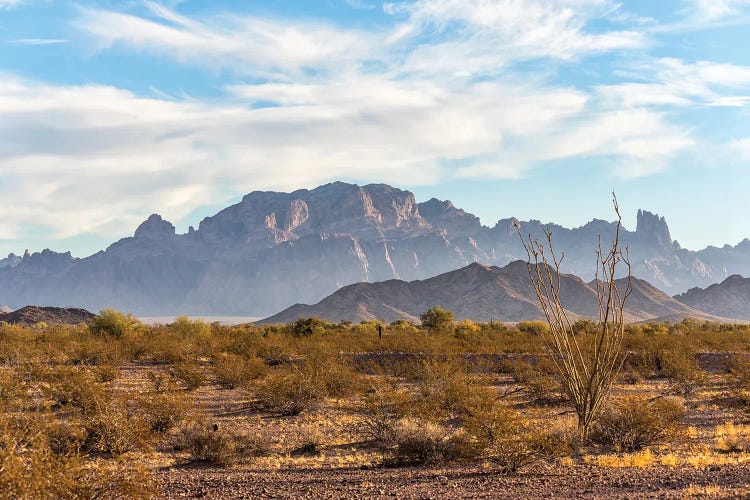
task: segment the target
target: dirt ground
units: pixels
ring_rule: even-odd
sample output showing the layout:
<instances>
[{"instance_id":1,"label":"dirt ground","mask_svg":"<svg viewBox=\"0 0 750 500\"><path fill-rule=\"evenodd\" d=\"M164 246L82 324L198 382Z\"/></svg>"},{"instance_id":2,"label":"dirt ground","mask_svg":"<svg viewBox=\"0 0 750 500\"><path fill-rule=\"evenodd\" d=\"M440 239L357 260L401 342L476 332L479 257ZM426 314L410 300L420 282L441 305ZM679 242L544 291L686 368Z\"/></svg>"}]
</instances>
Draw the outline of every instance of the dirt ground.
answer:
<instances>
[{"instance_id":1,"label":"dirt ground","mask_svg":"<svg viewBox=\"0 0 750 500\"><path fill-rule=\"evenodd\" d=\"M656 446L648 450L646 459L629 464L626 456L593 448L582 449L571 457L534 464L515 474L504 474L491 464L391 467L382 465L383 455L366 441L356 413L356 401L328 400L315 409L293 417L275 417L253 407L251 394L239 389L227 390L214 384L194 391L194 402L219 428L254 433L263 433L269 441L269 449L265 456L243 460L229 466L189 463L184 455L164 446L142 457L142 463L151 470L160 491L167 498L410 498L418 499L479 498L750 498L750 456L746 453L723 454L714 448L716 426L731 420L738 424L748 423L748 415L733 407L719 376L713 374L708 385L686 401L688 436L682 443ZM521 394L513 393L515 406L528 416L553 422L572 419L571 410L564 404L542 406L527 404ZM669 391L665 380L648 380L632 385L617 385L614 393L656 396ZM141 384L149 367L133 365L125 368L121 383L131 389ZM292 452L312 428L321 442L318 453L297 455ZM514 382L506 375L497 375L494 383L500 391L512 387Z\"/></svg>"}]
</instances>

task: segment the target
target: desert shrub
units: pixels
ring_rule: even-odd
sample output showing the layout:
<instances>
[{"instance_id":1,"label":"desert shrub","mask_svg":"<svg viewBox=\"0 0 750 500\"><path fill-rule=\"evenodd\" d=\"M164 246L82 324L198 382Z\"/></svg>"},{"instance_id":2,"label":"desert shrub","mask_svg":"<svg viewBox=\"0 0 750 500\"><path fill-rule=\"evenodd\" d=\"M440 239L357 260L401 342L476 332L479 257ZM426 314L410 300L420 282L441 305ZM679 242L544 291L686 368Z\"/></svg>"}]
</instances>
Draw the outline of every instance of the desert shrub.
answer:
<instances>
[{"instance_id":1,"label":"desert shrub","mask_svg":"<svg viewBox=\"0 0 750 500\"><path fill-rule=\"evenodd\" d=\"M456 324L454 334L457 338L469 341L474 339L475 336L481 332L480 326L472 321L467 319L460 322Z\"/></svg>"},{"instance_id":2,"label":"desert shrub","mask_svg":"<svg viewBox=\"0 0 750 500\"><path fill-rule=\"evenodd\" d=\"M269 368L262 359L256 357L246 358L237 355L229 354L224 354L214 363L214 374L219 385L225 388L232 389L246 384L265 375Z\"/></svg>"},{"instance_id":3,"label":"desert shrub","mask_svg":"<svg viewBox=\"0 0 750 500\"><path fill-rule=\"evenodd\" d=\"M62 345L61 348L65 350L68 364L77 365L89 365L114 364L123 357L119 344L108 338L97 336L86 335L86 337L72 342L68 346Z\"/></svg>"},{"instance_id":4,"label":"desert shrub","mask_svg":"<svg viewBox=\"0 0 750 500\"><path fill-rule=\"evenodd\" d=\"M111 309L104 309L92 320L89 326L89 330L93 336L109 336L117 338L122 338L131 333L137 328L142 326L139 320L130 314L124 314Z\"/></svg>"},{"instance_id":5,"label":"desert shrub","mask_svg":"<svg viewBox=\"0 0 750 500\"><path fill-rule=\"evenodd\" d=\"M243 457L258 457L267 455L270 451L272 438L268 429L264 427L255 430L233 435L233 439L236 456Z\"/></svg>"},{"instance_id":6,"label":"desert shrub","mask_svg":"<svg viewBox=\"0 0 750 500\"><path fill-rule=\"evenodd\" d=\"M201 366L194 362L183 362L175 364L172 368L171 373L187 390L191 391L199 388L205 384L206 380L206 376Z\"/></svg>"},{"instance_id":7,"label":"desert shrub","mask_svg":"<svg viewBox=\"0 0 750 500\"><path fill-rule=\"evenodd\" d=\"M441 463L450 458L449 432L443 425L415 418L405 418L398 421L393 429L393 442L395 446L392 450L388 462L393 465L419 465Z\"/></svg>"},{"instance_id":8,"label":"desert shrub","mask_svg":"<svg viewBox=\"0 0 750 500\"><path fill-rule=\"evenodd\" d=\"M53 420L46 427L47 443L50 450L57 455L68 456L76 456L80 454L86 443L88 437L86 429L78 419L69 419L66 421Z\"/></svg>"},{"instance_id":9,"label":"desert shrub","mask_svg":"<svg viewBox=\"0 0 750 500\"><path fill-rule=\"evenodd\" d=\"M0 498L75 498L88 496L83 478L82 460L78 457L54 453L49 447L43 426L32 424L18 426L12 419L2 418L0 422Z\"/></svg>"},{"instance_id":10,"label":"desert shrub","mask_svg":"<svg viewBox=\"0 0 750 500\"><path fill-rule=\"evenodd\" d=\"M344 362L338 352L319 347L308 348L304 353L304 360L295 367L302 372L303 376L309 379L312 385L316 387L322 397L347 397L362 391L367 387L364 378L349 364Z\"/></svg>"},{"instance_id":11,"label":"desert shrub","mask_svg":"<svg viewBox=\"0 0 750 500\"><path fill-rule=\"evenodd\" d=\"M101 384L96 382L89 371L79 367L69 367L63 366L58 368L42 369L38 375L40 380L47 383L43 389L43 393L52 400L54 406L58 407L69 406L83 411L87 411L95 406L99 400L104 399L104 389Z\"/></svg>"},{"instance_id":12,"label":"desert shrub","mask_svg":"<svg viewBox=\"0 0 750 500\"><path fill-rule=\"evenodd\" d=\"M191 461L196 462L207 462L222 466L232 464L235 459L235 441L231 435L219 429L218 424L211 424L202 419L184 423L179 429L174 438L174 447L178 450L183 450L187 452Z\"/></svg>"},{"instance_id":13,"label":"desert shrub","mask_svg":"<svg viewBox=\"0 0 750 500\"><path fill-rule=\"evenodd\" d=\"M656 444L665 443L678 439L682 436L683 428L681 422L685 413L683 405L673 400L664 398L649 400L643 397L629 397L613 403L603 412L594 428L591 438L594 442L611 446L617 451L632 451Z\"/></svg>"},{"instance_id":14,"label":"desert shrub","mask_svg":"<svg viewBox=\"0 0 750 500\"><path fill-rule=\"evenodd\" d=\"M750 357L741 355L734 353L729 359L727 363L727 370L730 376L730 380L736 388L743 389L750 389Z\"/></svg>"},{"instance_id":15,"label":"desert shrub","mask_svg":"<svg viewBox=\"0 0 750 500\"><path fill-rule=\"evenodd\" d=\"M9 370L0 372L0 412L4 409L9 409L27 400L28 396L28 390L26 386L15 369L7 369Z\"/></svg>"},{"instance_id":16,"label":"desert shrub","mask_svg":"<svg viewBox=\"0 0 750 500\"><path fill-rule=\"evenodd\" d=\"M133 411L144 421L151 432L160 433L166 432L173 428L189 416L189 413L192 406L190 401L186 398L182 392L174 391L164 391L158 392L156 391L134 398L134 407Z\"/></svg>"},{"instance_id":17,"label":"desert shrub","mask_svg":"<svg viewBox=\"0 0 750 500\"><path fill-rule=\"evenodd\" d=\"M453 312L445 309L440 306L436 306L420 314L420 320L423 328L433 331L443 332L452 330L454 326L454 317Z\"/></svg>"},{"instance_id":18,"label":"desert shrub","mask_svg":"<svg viewBox=\"0 0 750 500\"><path fill-rule=\"evenodd\" d=\"M698 367L695 354L691 352L673 350L660 353L660 374L669 380L673 391L680 395L689 396L695 393L695 391L706 383L706 373Z\"/></svg>"},{"instance_id":19,"label":"desert shrub","mask_svg":"<svg viewBox=\"0 0 750 500\"><path fill-rule=\"evenodd\" d=\"M750 451L750 426L736 425L730 421L716 427L715 435L716 448L720 451L726 453L731 453L746 452Z\"/></svg>"},{"instance_id":20,"label":"desert shrub","mask_svg":"<svg viewBox=\"0 0 750 500\"><path fill-rule=\"evenodd\" d=\"M445 361L435 360L427 360L419 362L412 374L413 379L418 382L412 406L411 413L423 419L436 421L446 418L465 416L469 412L469 408L484 401L491 401L497 397L492 390L484 386L480 377L471 376L467 374L465 365L461 359L449 359Z\"/></svg>"},{"instance_id":21,"label":"desert shrub","mask_svg":"<svg viewBox=\"0 0 750 500\"><path fill-rule=\"evenodd\" d=\"M256 388L255 394L261 405L268 410L278 413L283 416L297 415L313 406L322 396L319 388L308 375L297 369L273 373L264 379Z\"/></svg>"},{"instance_id":22,"label":"desert shrub","mask_svg":"<svg viewBox=\"0 0 750 500\"><path fill-rule=\"evenodd\" d=\"M395 389L392 385L382 382L374 384L364 398L360 409L368 437L379 446L384 447L392 445L393 431L396 422L408 414L412 401L406 391Z\"/></svg>"},{"instance_id":23,"label":"desert shrub","mask_svg":"<svg viewBox=\"0 0 750 500\"><path fill-rule=\"evenodd\" d=\"M111 382L115 380L120 376L121 370L119 366L114 364L108 363L97 365L93 370L93 372L99 382Z\"/></svg>"},{"instance_id":24,"label":"desert shrub","mask_svg":"<svg viewBox=\"0 0 750 500\"><path fill-rule=\"evenodd\" d=\"M191 342L178 336L174 331L152 327L144 331L142 335L136 338L129 338L126 342L127 349L132 360L147 360L175 364L183 362L189 357L192 346Z\"/></svg>"},{"instance_id":25,"label":"desert shrub","mask_svg":"<svg viewBox=\"0 0 750 500\"><path fill-rule=\"evenodd\" d=\"M552 360L544 358L538 360L536 364L532 364L526 361L520 360L512 360L506 361L503 365L502 370L510 374L514 380L524 386L525 390L533 402L538 403L552 403L565 400L565 396L557 368Z\"/></svg>"},{"instance_id":26,"label":"desert shrub","mask_svg":"<svg viewBox=\"0 0 750 500\"><path fill-rule=\"evenodd\" d=\"M314 426L308 425L302 429L299 433L296 447L291 451L291 455L319 455L321 452L322 440L322 436L318 428Z\"/></svg>"},{"instance_id":27,"label":"desert shrub","mask_svg":"<svg viewBox=\"0 0 750 500\"><path fill-rule=\"evenodd\" d=\"M87 447L91 450L106 452L113 456L119 455L137 449L144 449L148 443L150 427L148 422L135 409L127 396L116 395L96 402L95 406L84 413L83 418L83 424L87 434Z\"/></svg>"},{"instance_id":28,"label":"desert shrub","mask_svg":"<svg viewBox=\"0 0 750 500\"><path fill-rule=\"evenodd\" d=\"M192 320L187 316L179 316L175 318L174 322L168 325L169 329L183 339L208 338L211 334L210 325L202 320Z\"/></svg>"},{"instance_id":29,"label":"desert shrub","mask_svg":"<svg viewBox=\"0 0 750 500\"><path fill-rule=\"evenodd\" d=\"M476 413L467 418L464 427L467 433L474 438L476 446L482 456L498 465L501 471L511 473L540 460L557 456L567 453L569 449L569 443L565 441L559 433L547 432L536 426L530 421L508 406L498 402L490 410Z\"/></svg>"},{"instance_id":30,"label":"desert shrub","mask_svg":"<svg viewBox=\"0 0 750 500\"><path fill-rule=\"evenodd\" d=\"M525 321L518 323L517 328L520 332L537 336L541 336L549 332L549 326L546 322L540 321Z\"/></svg>"},{"instance_id":31,"label":"desert shrub","mask_svg":"<svg viewBox=\"0 0 750 500\"><path fill-rule=\"evenodd\" d=\"M309 318L299 318L295 321L288 324L286 328L289 333L296 337L301 337L310 336L316 333L322 333L328 328L335 326L326 321L316 317L311 317Z\"/></svg>"}]
</instances>

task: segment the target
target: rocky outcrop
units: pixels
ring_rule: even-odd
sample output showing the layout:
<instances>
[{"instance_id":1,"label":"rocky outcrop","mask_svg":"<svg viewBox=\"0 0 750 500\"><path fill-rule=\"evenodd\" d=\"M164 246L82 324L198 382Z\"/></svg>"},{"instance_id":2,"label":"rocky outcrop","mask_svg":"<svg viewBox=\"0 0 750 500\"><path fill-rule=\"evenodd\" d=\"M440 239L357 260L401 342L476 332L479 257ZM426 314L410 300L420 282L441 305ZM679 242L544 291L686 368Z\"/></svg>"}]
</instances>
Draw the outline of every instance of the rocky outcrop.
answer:
<instances>
[{"instance_id":1,"label":"rocky outcrop","mask_svg":"<svg viewBox=\"0 0 750 500\"><path fill-rule=\"evenodd\" d=\"M18 265L22 261L22 257L18 256L11 252L6 258L0 260L0 268L7 267L14 267Z\"/></svg>"},{"instance_id":2,"label":"rocky outcrop","mask_svg":"<svg viewBox=\"0 0 750 500\"><path fill-rule=\"evenodd\" d=\"M513 322L545 318L533 289L530 285L526 262L515 261L502 268L484 266L476 263L426 280L407 282L399 280L392 280L376 283L359 283L345 287L314 305L298 304L264 320L260 323L285 323L301 317L318 317L334 322L347 321L382 320L390 322L402 319L418 322L421 313L435 306L441 306L454 312L457 319ZM705 314L682 304L642 280L632 279L631 291L626 310L626 319L632 322L667 316L709 318ZM562 275L560 292L563 304L571 318L598 318L598 303L595 282L587 283L574 275ZM617 281L618 289L624 290L627 284L626 279Z\"/></svg>"},{"instance_id":3,"label":"rocky outcrop","mask_svg":"<svg viewBox=\"0 0 750 500\"><path fill-rule=\"evenodd\" d=\"M71 304L93 310L110 307L147 315L195 314L264 316L297 302L314 303L342 287L362 281L422 280L475 263L502 266L525 256L512 218L502 219L492 227L482 226L478 218L446 201L433 199L417 204L412 193L382 184L358 185L337 182L311 189L303 189L288 193L258 191L247 194L240 202L204 219L185 234L177 234L173 225L158 215L151 215L130 236L87 258L75 259L68 253L42 252L8 257L0 267L0 302L15 307L30 303L64 306ZM735 273L750 275L750 240L745 240L736 246L710 247L697 253L683 249L671 239L665 218L640 210L635 231L623 230L621 239L629 248L633 274L672 294L698 286L705 287ZM596 219L580 227L570 229L549 223L556 249L565 255L563 271L588 281L594 278L593 251L600 235L604 243L612 240L615 223ZM542 221L520 221L522 233L543 238Z\"/></svg>"}]
</instances>

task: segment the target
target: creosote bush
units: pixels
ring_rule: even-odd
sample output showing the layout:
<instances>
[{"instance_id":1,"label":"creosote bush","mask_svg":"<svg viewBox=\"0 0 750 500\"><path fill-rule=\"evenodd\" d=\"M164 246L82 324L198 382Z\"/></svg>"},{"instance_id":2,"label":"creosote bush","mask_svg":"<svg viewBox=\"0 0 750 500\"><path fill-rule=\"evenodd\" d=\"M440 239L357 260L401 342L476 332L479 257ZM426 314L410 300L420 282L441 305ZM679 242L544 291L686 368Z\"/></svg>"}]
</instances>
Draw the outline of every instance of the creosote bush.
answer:
<instances>
[{"instance_id":1,"label":"creosote bush","mask_svg":"<svg viewBox=\"0 0 750 500\"><path fill-rule=\"evenodd\" d=\"M504 472L511 473L540 460L561 456L569 452L570 446L562 434L545 431L517 412L501 402L497 402L489 409L472 415L466 420L464 428L467 434L472 437L479 455L495 463Z\"/></svg>"},{"instance_id":2,"label":"creosote bush","mask_svg":"<svg viewBox=\"0 0 750 500\"><path fill-rule=\"evenodd\" d=\"M199 462L207 462L223 466L230 465L235 461L236 441L233 436L221 429L218 424L214 424L202 419L184 423L178 430L174 438L174 448L179 451L187 451L190 461Z\"/></svg>"},{"instance_id":3,"label":"creosote bush","mask_svg":"<svg viewBox=\"0 0 750 500\"><path fill-rule=\"evenodd\" d=\"M685 412L683 405L674 400L666 398L660 398L653 400L638 396L621 399L609 405L595 426L591 439L595 442L611 446L617 451L635 451L651 445L671 442L680 439L685 431L682 422Z\"/></svg>"},{"instance_id":4,"label":"creosote bush","mask_svg":"<svg viewBox=\"0 0 750 500\"><path fill-rule=\"evenodd\" d=\"M364 397L360 410L368 437L377 445L384 448L393 444L394 432L394 427L397 422L409 414L412 404L412 399L404 389L396 389L392 384L385 382L373 383Z\"/></svg>"},{"instance_id":5,"label":"creosote bush","mask_svg":"<svg viewBox=\"0 0 750 500\"><path fill-rule=\"evenodd\" d=\"M256 396L263 407L270 411L278 413L283 416L290 416L297 415L310 408L322 397L320 389L308 375L299 370L285 370L271 374L258 385L255 391Z\"/></svg>"},{"instance_id":6,"label":"creosote bush","mask_svg":"<svg viewBox=\"0 0 750 500\"><path fill-rule=\"evenodd\" d=\"M264 376L268 370L267 364L261 359L257 357L246 358L232 354L224 354L216 360L213 368L218 384L224 388L231 389L243 386L255 380Z\"/></svg>"},{"instance_id":7,"label":"creosote bush","mask_svg":"<svg viewBox=\"0 0 750 500\"><path fill-rule=\"evenodd\" d=\"M451 459L451 444L449 438L450 434L445 427L437 423L414 418L404 418L395 423L393 430L393 441L395 445L387 462L392 465L402 466L407 465L420 465L440 463Z\"/></svg>"},{"instance_id":8,"label":"creosote bush","mask_svg":"<svg viewBox=\"0 0 750 500\"><path fill-rule=\"evenodd\" d=\"M675 351L671 350L660 353L659 360L659 374L665 377L670 381L673 392L686 397L693 395L699 388L705 385L706 381L706 373L698 367L695 352Z\"/></svg>"}]
</instances>

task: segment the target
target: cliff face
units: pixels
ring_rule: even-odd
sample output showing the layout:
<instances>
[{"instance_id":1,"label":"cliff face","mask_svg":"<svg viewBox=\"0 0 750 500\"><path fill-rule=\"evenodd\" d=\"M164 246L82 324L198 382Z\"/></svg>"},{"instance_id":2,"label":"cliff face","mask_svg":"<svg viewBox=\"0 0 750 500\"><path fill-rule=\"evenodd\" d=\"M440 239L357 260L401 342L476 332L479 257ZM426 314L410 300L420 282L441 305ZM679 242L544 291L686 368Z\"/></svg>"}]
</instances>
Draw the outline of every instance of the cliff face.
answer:
<instances>
[{"instance_id":1,"label":"cliff face","mask_svg":"<svg viewBox=\"0 0 750 500\"><path fill-rule=\"evenodd\" d=\"M437 198L417 204L412 193L381 184L362 186L337 182L309 190L300 190L290 193L252 192L237 203L204 220L187 234L176 234L174 226L157 215L150 216L133 235L86 259L74 259L69 253L59 254L48 250L0 260L0 302L17 308L28 303L84 307L94 311L108 306L150 316L182 313L263 316L298 302L314 303L349 283L395 280L422 280L475 263L502 266L525 256L511 219L502 219L493 227L482 226L477 217ZM717 282L734 273L750 274L750 240L733 247L711 247L699 252L688 252L672 241L665 218L640 210L636 231L622 231L622 243L628 245L635 275L670 293ZM579 228L569 229L550 224L557 250L566 252L562 270L589 280L593 278L593 250L600 234L604 243L612 240L615 224L596 219ZM521 221L523 233L542 236L542 224L538 221Z\"/></svg>"}]
</instances>

